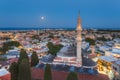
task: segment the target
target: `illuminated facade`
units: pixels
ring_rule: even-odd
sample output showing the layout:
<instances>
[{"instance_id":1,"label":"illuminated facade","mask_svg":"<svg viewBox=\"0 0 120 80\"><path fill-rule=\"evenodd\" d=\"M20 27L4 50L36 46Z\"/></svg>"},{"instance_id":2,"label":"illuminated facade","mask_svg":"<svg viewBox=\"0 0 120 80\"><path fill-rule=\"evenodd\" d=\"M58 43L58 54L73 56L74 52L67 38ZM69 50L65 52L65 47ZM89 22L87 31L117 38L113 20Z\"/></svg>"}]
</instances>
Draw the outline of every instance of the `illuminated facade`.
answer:
<instances>
[{"instance_id":1,"label":"illuminated facade","mask_svg":"<svg viewBox=\"0 0 120 80\"><path fill-rule=\"evenodd\" d=\"M112 64L115 60L116 61L118 60L114 57L110 56L103 56L99 57L99 58L97 62L98 70L101 74L102 73L105 74L109 76L110 80L113 80L114 74L112 68Z\"/></svg>"},{"instance_id":2,"label":"illuminated facade","mask_svg":"<svg viewBox=\"0 0 120 80\"><path fill-rule=\"evenodd\" d=\"M114 61L112 64L112 69L114 73L114 80L120 80L120 60L116 60L118 61Z\"/></svg>"}]
</instances>

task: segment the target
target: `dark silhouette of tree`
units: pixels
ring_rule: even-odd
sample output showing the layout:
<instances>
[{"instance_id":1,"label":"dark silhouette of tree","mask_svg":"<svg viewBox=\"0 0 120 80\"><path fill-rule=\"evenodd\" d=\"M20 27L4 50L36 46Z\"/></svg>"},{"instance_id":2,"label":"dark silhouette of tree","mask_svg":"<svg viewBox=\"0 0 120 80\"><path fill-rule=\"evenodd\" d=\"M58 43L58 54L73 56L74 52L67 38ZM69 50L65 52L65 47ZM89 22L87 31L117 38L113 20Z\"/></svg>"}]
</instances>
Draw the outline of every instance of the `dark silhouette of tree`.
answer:
<instances>
[{"instance_id":1,"label":"dark silhouette of tree","mask_svg":"<svg viewBox=\"0 0 120 80\"><path fill-rule=\"evenodd\" d=\"M15 62L13 62L10 67L9 69L11 74L11 80L18 80L18 64Z\"/></svg>"},{"instance_id":2,"label":"dark silhouette of tree","mask_svg":"<svg viewBox=\"0 0 120 80\"><path fill-rule=\"evenodd\" d=\"M35 66L39 63L39 59L38 56L35 51L34 51L31 56L31 66Z\"/></svg>"},{"instance_id":3,"label":"dark silhouette of tree","mask_svg":"<svg viewBox=\"0 0 120 80\"><path fill-rule=\"evenodd\" d=\"M103 36L98 38L97 39L97 40L102 41L107 41L109 39L107 39Z\"/></svg>"},{"instance_id":4,"label":"dark silhouette of tree","mask_svg":"<svg viewBox=\"0 0 120 80\"><path fill-rule=\"evenodd\" d=\"M85 40L87 43L88 41L90 45L95 45L95 40L90 38L86 38Z\"/></svg>"},{"instance_id":5,"label":"dark silhouette of tree","mask_svg":"<svg viewBox=\"0 0 120 80\"><path fill-rule=\"evenodd\" d=\"M78 80L77 74L74 72L70 72L67 78L67 80Z\"/></svg>"},{"instance_id":6,"label":"dark silhouette of tree","mask_svg":"<svg viewBox=\"0 0 120 80\"><path fill-rule=\"evenodd\" d=\"M27 59L23 59L20 63L19 65L19 69L18 80L31 80L31 71L30 67L29 62Z\"/></svg>"},{"instance_id":7,"label":"dark silhouette of tree","mask_svg":"<svg viewBox=\"0 0 120 80\"><path fill-rule=\"evenodd\" d=\"M51 66L48 64L47 63L44 71L44 80L52 80L52 79Z\"/></svg>"},{"instance_id":8,"label":"dark silhouette of tree","mask_svg":"<svg viewBox=\"0 0 120 80\"><path fill-rule=\"evenodd\" d=\"M21 49L20 54L20 56L18 60L18 64L20 64L20 63L23 59L27 59L29 61L28 55L27 54L25 50L23 49Z\"/></svg>"},{"instance_id":9,"label":"dark silhouette of tree","mask_svg":"<svg viewBox=\"0 0 120 80\"><path fill-rule=\"evenodd\" d=\"M20 44L18 41L9 41L4 43L3 42L2 52L5 53L7 52L5 51L7 51L13 47L13 46L17 47L21 45Z\"/></svg>"},{"instance_id":10,"label":"dark silhouette of tree","mask_svg":"<svg viewBox=\"0 0 120 80\"><path fill-rule=\"evenodd\" d=\"M20 56L18 60L18 63L15 62L11 64L10 69L9 69L11 73L11 80L31 80L31 72L29 63L29 59L27 54L25 50L23 49L21 49Z\"/></svg>"},{"instance_id":11,"label":"dark silhouette of tree","mask_svg":"<svg viewBox=\"0 0 120 80\"><path fill-rule=\"evenodd\" d=\"M54 36L51 32L51 35L50 33L48 37L50 38L54 38Z\"/></svg>"}]
</instances>

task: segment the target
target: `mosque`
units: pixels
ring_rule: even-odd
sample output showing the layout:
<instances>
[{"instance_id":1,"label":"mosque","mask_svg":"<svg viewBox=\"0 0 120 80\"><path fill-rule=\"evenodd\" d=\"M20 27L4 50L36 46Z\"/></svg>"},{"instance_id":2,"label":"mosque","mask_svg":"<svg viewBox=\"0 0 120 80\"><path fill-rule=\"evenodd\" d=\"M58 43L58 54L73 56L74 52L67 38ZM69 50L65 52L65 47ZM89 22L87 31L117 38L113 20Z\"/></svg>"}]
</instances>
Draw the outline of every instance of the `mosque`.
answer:
<instances>
[{"instance_id":1,"label":"mosque","mask_svg":"<svg viewBox=\"0 0 120 80\"><path fill-rule=\"evenodd\" d=\"M67 46L62 48L57 54L57 55L53 61L54 64L63 64L63 63L67 65L79 67L92 68L96 67L96 63L89 58L88 57L89 52L86 51L88 50L83 50L82 47L82 34L81 36L82 32L82 28L80 14L78 16L76 32L77 33L76 38L76 40L75 45L77 46Z\"/></svg>"}]
</instances>

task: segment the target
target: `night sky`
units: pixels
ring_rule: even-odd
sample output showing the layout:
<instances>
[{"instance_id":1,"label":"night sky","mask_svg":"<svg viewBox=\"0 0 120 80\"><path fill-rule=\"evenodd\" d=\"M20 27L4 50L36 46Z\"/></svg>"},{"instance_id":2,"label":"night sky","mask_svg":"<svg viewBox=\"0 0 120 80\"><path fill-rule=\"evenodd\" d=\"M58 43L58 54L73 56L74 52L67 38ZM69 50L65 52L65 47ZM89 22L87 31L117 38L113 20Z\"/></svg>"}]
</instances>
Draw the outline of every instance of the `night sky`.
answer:
<instances>
[{"instance_id":1,"label":"night sky","mask_svg":"<svg viewBox=\"0 0 120 80\"><path fill-rule=\"evenodd\" d=\"M80 10L80 14L82 21L82 26L85 28L120 28L120 0L0 0L0 28L6 28L4 27L14 28L12 27L21 28L25 28L23 27L30 28L45 28L43 27L50 28L75 28L76 26L77 19L78 15L78 11ZM42 15L46 19L41 20Z\"/></svg>"}]
</instances>

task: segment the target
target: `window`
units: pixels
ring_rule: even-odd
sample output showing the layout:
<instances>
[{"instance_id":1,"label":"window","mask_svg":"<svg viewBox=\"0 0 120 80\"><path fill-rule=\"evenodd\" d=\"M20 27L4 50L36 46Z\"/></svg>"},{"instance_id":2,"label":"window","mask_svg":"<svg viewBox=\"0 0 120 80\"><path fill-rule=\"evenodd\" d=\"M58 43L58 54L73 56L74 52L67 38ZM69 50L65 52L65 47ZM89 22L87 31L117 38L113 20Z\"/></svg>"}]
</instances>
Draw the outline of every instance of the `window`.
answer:
<instances>
[{"instance_id":1,"label":"window","mask_svg":"<svg viewBox=\"0 0 120 80\"><path fill-rule=\"evenodd\" d=\"M117 68L113 66L113 68L116 72L117 70Z\"/></svg>"}]
</instances>

